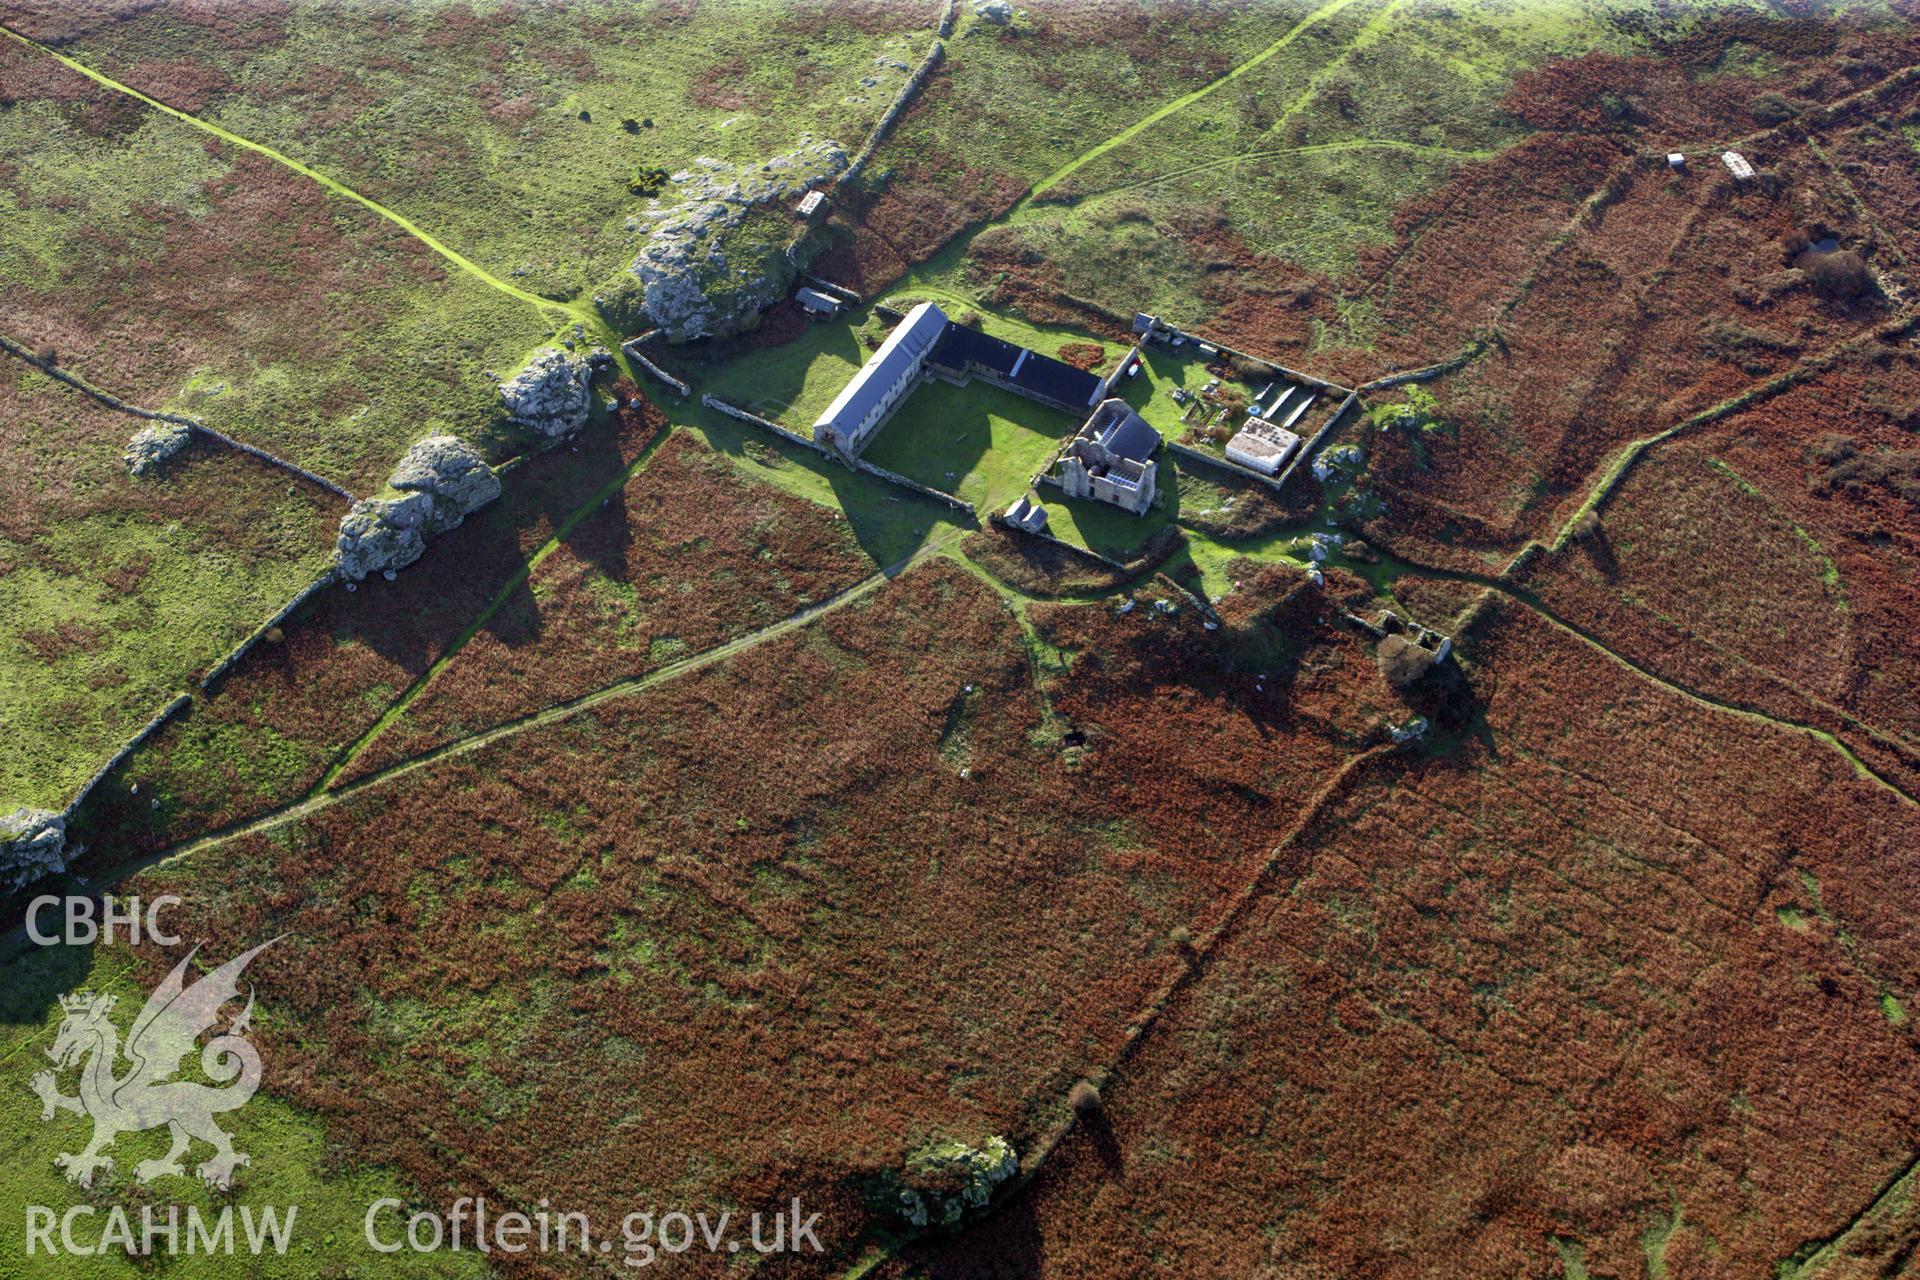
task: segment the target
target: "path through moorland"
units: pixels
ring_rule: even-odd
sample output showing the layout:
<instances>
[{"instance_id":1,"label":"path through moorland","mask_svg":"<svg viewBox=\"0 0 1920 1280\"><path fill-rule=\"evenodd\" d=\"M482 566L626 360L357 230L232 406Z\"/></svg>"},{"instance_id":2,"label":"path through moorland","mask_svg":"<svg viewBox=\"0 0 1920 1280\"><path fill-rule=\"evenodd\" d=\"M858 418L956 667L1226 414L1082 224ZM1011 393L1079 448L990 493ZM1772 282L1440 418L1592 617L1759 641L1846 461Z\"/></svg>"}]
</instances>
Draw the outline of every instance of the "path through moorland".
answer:
<instances>
[{"instance_id":1,"label":"path through moorland","mask_svg":"<svg viewBox=\"0 0 1920 1280\"><path fill-rule=\"evenodd\" d=\"M81 62L0 23L0 33L53 59L105 88L120 93L235 146L260 154L319 184L335 194L352 201L397 226L461 270L497 290L541 310L543 315L551 308L583 316L581 307L532 294L496 277L401 214L351 188L344 183L278 151L148 95L102 73Z\"/></svg>"},{"instance_id":2,"label":"path through moorland","mask_svg":"<svg viewBox=\"0 0 1920 1280\"><path fill-rule=\"evenodd\" d=\"M1168 118L1184 110L1252 71L1282 51L1313 27L1329 19L1359 0L1333 0L1310 13L1277 40L1213 81L1156 109L1132 125L1081 153L1041 180L1009 212L1016 212L1063 181L1081 168Z\"/></svg>"},{"instance_id":3,"label":"path through moorland","mask_svg":"<svg viewBox=\"0 0 1920 1280\"><path fill-rule=\"evenodd\" d=\"M432 764L727 660L853 602L927 556L950 554L950 545L967 531L956 527L847 589L774 624L641 676L625 678L575 698L453 741L344 785L337 782L374 739L394 722L579 523L643 469L666 437L665 432L625 468L567 515L445 651L387 706L373 726L345 750L314 789L296 801L107 872L94 887L103 888L148 865L291 822ZM1915 797L1865 764L1840 740L1824 730L1689 688L1629 658L1513 585L1509 576L1533 555L1563 549L1577 515L1598 505L1644 455L1675 435L1773 394L1821 367L1851 342L1804 359L1787 371L1723 403L1625 447L1597 474L1586 498L1550 543L1531 542L1496 577L1469 579L1541 617L1642 678L1705 709L1763 722L1810 737L1843 756L1857 771L1912 804ZM231 143L268 157L392 223L465 272L530 306L579 318L597 331L605 328L590 307L539 297L499 279L407 218L298 160L146 95L2 25L0 33L32 47L94 81ZM1253 70L1358 0L1332 0L1309 13L1278 39L1209 84L1159 107L1128 128L1082 152L1035 186L1012 213L1094 160ZM1555 237L1515 290L1518 300L1592 205L1595 194L1575 214L1566 235ZM1364 26L1340 58L1381 35L1399 0L1392 0ZM1899 331L1909 332L1916 319L1903 309ZM1458 577L1414 565L1408 571ZM1005 596L1025 595L1001 583ZM1333 146L1372 145L1363 139ZM1311 95L1311 83L1296 103Z\"/></svg>"}]
</instances>

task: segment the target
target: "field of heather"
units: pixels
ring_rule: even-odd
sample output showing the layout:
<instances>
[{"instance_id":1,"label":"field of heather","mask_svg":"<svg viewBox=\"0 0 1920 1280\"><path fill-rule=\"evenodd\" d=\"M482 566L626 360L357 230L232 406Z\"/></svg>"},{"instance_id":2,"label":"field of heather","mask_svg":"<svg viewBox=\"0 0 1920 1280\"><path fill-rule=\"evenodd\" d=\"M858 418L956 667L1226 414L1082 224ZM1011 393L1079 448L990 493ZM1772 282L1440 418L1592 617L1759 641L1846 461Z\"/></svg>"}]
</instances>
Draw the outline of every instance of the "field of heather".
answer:
<instances>
[{"instance_id":1,"label":"field of heather","mask_svg":"<svg viewBox=\"0 0 1920 1280\"><path fill-rule=\"evenodd\" d=\"M1917 455L1909 443L1920 370L1906 347L1875 345L1862 355L1755 406L1655 447L1599 508L1594 530L1528 568L1524 580L1546 605L1618 650L1701 691L1835 734L1864 759L1899 776L1910 791L1920 782L1920 730L1913 713L1912 589L1919 529L1906 475Z\"/></svg>"},{"instance_id":2,"label":"field of heather","mask_svg":"<svg viewBox=\"0 0 1920 1280\"><path fill-rule=\"evenodd\" d=\"M853 587L873 569L838 514L743 477L722 457L681 432L668 441L606 506L583 521L530 574L523 588L448 662L351 762L342 779L361 776L455 740L682 661L701 659L722 644L780 623Z\"/></svg>"},{"instance_id":3,"label":"field of heather","mask_svg":"<svg viewBox=\"0 0 1920 1280\"><path fill-rule=\"evenodd\" d=\"M1687 703L1520 610L1507 610L1477 639L1474 685L1485 719L1457 756L1364 771L1284 851L1276 886L1239 919L1108 1087L1100 1119L1078 1129L1022 1196L974 1233L912 1251L892 1275L1137 1275L1143 1259L1177 1258L1190 1274L1408 1275L1442 1255L1462 1274L1751 1276L1870 1274L1911 1239L1901 1178L1912 1169L1914 969L1904 920L1885 908L1884 889L1912 885L1915 809L1791 731ZM1798 1268L1885 1194L1893 1239L1863 1231L1810 1270Z\"/></svg>"},{"instance_id":4,"label":"field of heather","mask_svg":"<svg viewBox=\"0 0 1920 1280\"><path fill-rule=\"evenodd\" d=\"M291 1100L320 1114L356 1157L441 1185L525 1198L546 1194L597 1212L669 1192L749 1208L795 1194L825 1206L836 1257L858 1246L873 1220L858 1191L928 1138L1009 1135L1024 1148L1061 1119L1069 1084L1118 1056L1127 1025L1182 962L1173 930L1203 933L1230 907L1319 785L1373 740L1368 705L1389 700L1362 645L1338 629L1320 636L1284 687L1229 668L1199 625L1057 605L1033 622L1062 666L1035 667L1018 620L999 596L958 567L936 562L740 656L376 783L327 808L140 875L138 887L190 897L191 929L221 953L290 929L299 939L260 980L276 1008L273 1052L303 1064Z\"/></svg>"}]
</instances>

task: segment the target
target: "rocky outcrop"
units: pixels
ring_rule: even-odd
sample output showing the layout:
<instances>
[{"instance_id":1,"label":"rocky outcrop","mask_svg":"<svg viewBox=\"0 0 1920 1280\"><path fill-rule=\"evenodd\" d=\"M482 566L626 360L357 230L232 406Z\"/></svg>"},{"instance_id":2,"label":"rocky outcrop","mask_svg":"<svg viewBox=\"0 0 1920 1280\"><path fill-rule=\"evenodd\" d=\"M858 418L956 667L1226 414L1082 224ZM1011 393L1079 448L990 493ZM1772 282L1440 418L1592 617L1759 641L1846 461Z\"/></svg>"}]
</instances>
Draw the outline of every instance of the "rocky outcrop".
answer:
<instances>
[{"instance_id":1,"label":"rocky outcrop","mask_svg":"<svg viewBox=\"0 0 1920 1280\"><path fill-rule=\"evenodd\" d=\"M413 492L398 498L367 499L356 502L341 523L337 543L339 576L349 582L357 582L373 573L395 571L417 561L425 551L427 528L433 517L433 498L424 492Z\"/></svg>"},{"instance_id":2,"label":"rocky outcrop","mask_svg":"<svg viewBox=\"0 0 1920 1280\"><path fill-rule=\"evenodd\" d=\"M389 479L390 486L405 493L425 493L432 501L432 511L424 528L430 536L457 527L467 515L498 498L502 490L501 482L484 460L467 443L445 435L426 438L411 447Z\"/></svg>"},{"instance_id":3,"label":"rocky outcrop","mask_svg":"<svg viewBox=\"0 0 1920 1280\"><path fill-rule=\"evenodd\" d=\"M427 438L411 446L388 480L401 496L358 500L341 522L337 543L339 577L355 583L374 573L389 574L418 560L426 549L427 538L458 527L467 515L498 498L502 490L500 479L472 447L456 438L442 435Z\"/></svg>"},{"instance_id":4,"label":"rocky outcrop","mask_svg":"<svg viewBox=\"0 0 1920 1280\"><path fill-rule=\"evenodd\" d=\"M930 1225L953 1228L969 1212L986 1206L996 1188L1019 1170L1019 1159L1013 1148L1004 1138L995 1135L976 1148L956 1140L937 1141L913 1153L889 1189L896 1211L910 1225L921 1229Z\"/></svg>"},{"instance_id":5,"label":"rocky outcrop","mask_svg":"<svg viewBox=\"0 0 1920 1280\"><path fill-rule=\"evenodd\" d=\"M21 808L0 818L0 891L15 892L33 881L65 870L65 818L60 814L44 810Z\"/></svg>"},{"instance_id":6,"label":"rocky outcrop","mask_svg":"<svg viewBox=\"0 0 1920 1280\"><path fill-rule=\"evenodd\" d=\"M1327 448L1314 458L1312 465L1313 474L1317 480L1324 482L1331 478L1343 480L1357 476L1364 468L1366 460L1365 450L1355 443L1344 443Z\"/></svg>"},{"instance_id":7,"label":"rocky outcrop","mask_svg":"<svg viewBox=\"0 0 1920 1280\"><path fill-rule=\"evenodd\" d=\"M122 456L130 473L137 476L145 475L180 453L191 443L193 432L191 428L181 423L169 421L154 421L132 436Z\"/></svg>"},{"instance_id":8,"label":"rocky outcrop","mask_svg":"<svg viewBox=\"0 0 1920 1280\"><path fill-rule=\"evenodd\" d=\"M990 23L997 25L1006 25L1012 20L1013 10L1007 0L975 0L974 11L977 16Z\"/></svg>"},{"instance_id":9,"label":"rocky outcrop","mask_svg":"<svg viewBox=\"0 0 1920 1280\"><path fill-rule=\"evenodd\" d=\"M641 286L644 317L673 341L728 335L751 326L763 309L784 295L798 271L784 251L794 228L781 205L846 170L847 153L835 142L807 143L795 151L744 169L702 156L691 169L673 175L680 203L647 212L655 222L647 241L630 270Z\"/></svg>"},{"instance_id":10,"label":"rocky outcrop","mask_svg":"<svg viewBox=\"0 0 1920 1280\"><path fill-rule=\"evenodd\" d=\"M526 367L500 387L499 393L511 422L537 436L553 440L574 433L587 423L591 404L591 381L596 368L596 358L608 358L603 350L583 357L557 348L546 348L536 354Z\"/></svg>"}]
</instances>

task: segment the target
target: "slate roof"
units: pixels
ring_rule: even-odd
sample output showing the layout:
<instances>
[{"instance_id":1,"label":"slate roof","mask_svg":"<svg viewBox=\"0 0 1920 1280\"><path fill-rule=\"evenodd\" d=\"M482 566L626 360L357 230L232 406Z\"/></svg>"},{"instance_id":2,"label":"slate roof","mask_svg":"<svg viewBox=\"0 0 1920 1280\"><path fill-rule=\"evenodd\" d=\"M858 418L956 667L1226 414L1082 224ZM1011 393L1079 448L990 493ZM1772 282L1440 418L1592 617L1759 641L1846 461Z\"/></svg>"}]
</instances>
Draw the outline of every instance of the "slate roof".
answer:
<instances>
[{"instance_id":1,"label":"slate roof","mask_svg":"<svg viewBox=\"0 0 1920 1280\"><path fill-rule=\"evenodd\" d=\"M1007 380L1014 387L1044 399L1076 407L1091 407L1102 385L1098 376L970 327L950 322L929 359L932 363L959 373L972 364Z\"/></svg>"},{"instance_id":2,"label":"slate roof","mask_svg":"<svg viewBox=\"0 0 1920 1280\"><path fill-rule=\"evenodd\" d=\"M1078 369L1059 360L1033 353L1021 366L1012 380L1015 385L1060 403L1085 408L1093 405L1102 387L1102 380L1090 372Z\"/></svg>"},{"instance_id":3,"label":"slate roof","mask_svg":"<svg viewBox=\"0 0 1920 1280\"><path fill-rule=\"evenodd\" d=\"M937 342L948 321L944 313L932 302L923 302L910 311L816 420L815 429L860 422L913 367L925 352Z\"/></svg>"},{"instance_id":4,"label":"slate roof","mask_svg":"<svg viewBox=\"0 0 1920 1280\"><path fill-rule=\"evenodd\" d=\"M1161 437L1142 417L1122 400L1110 399L1102 403L1092 424L1098 441L1111 455L1142 463L1150 458L1160 445Z\"/></svg>"},{"instance_id":5,"label":"slate roof","mask_svg":"<svg viewBox=\"0 0 1920 1280\"><path fill-rule=\"evenodd\" d=\"M963 371L970 363L1005 378L1018 362L1023 348L975 329L950 321L930 357L932 363L957 372Z\"/></svg>"},{"instance_id":6,"label":"slate roof","mask_svg":"<svg viewBox=\"0 0 1920 1280\"><path fill-rule=\"evenodd\" d=\"M817 290L807 287L802 287L796 290L795 297L803 306L818 312L833 313L839 310L840 304L838 300Z\"/></svg>"}]
</instances>

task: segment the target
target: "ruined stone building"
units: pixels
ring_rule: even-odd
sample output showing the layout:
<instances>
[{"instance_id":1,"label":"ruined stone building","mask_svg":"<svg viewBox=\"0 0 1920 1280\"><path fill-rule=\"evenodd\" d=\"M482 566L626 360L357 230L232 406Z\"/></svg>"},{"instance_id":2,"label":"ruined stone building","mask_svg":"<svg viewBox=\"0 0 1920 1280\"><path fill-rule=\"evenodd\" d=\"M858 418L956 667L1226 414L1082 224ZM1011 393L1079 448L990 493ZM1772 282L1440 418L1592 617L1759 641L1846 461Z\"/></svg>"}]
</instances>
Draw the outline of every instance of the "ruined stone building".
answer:
<instances>
[{"instance_id":1,"label":"ruined stone building","mask_svg":"<svg viewBox=\"0 0 1920 1280\"><path fill-rule=\"evenodd\" d=\"M1156 478L1155 456L1161 444L1161 436L1123 400L1111 398L1101 402L1061 455L1059 480L1068 497L1095 499L1116 505L1136 515L1145 513L1154 503Z\"/></svg>"}]
</instances>

